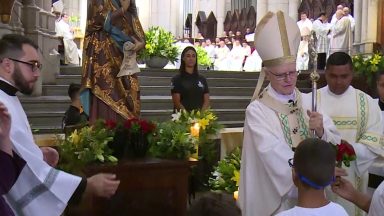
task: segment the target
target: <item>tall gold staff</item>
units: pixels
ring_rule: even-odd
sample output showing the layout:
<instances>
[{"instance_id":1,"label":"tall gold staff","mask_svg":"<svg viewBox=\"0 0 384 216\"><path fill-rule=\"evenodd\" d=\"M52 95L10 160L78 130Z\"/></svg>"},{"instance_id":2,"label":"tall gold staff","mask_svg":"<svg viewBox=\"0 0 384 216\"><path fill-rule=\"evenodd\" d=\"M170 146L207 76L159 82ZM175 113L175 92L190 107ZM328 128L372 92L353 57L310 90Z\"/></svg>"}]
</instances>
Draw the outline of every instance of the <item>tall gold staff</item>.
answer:
<instances>
[{"instance_id":1,"label":"tall gold staff","mask_svg":"<svg viewBox=\"0 0 384 216\"><path fill-rule=\"evenodd\" d=\"M320 77L320 76L317 71L317 38L316 33L315 31L311 31L311 35L308 48L309 54L310 63L308 64L312 64L313 68L311 74L310 73L310 77L312 84L312 112L317 111L317 83ZM315 132L315 130L312 130L312 133L313 137L316 137Z\"/></svg>"}]
</instances>

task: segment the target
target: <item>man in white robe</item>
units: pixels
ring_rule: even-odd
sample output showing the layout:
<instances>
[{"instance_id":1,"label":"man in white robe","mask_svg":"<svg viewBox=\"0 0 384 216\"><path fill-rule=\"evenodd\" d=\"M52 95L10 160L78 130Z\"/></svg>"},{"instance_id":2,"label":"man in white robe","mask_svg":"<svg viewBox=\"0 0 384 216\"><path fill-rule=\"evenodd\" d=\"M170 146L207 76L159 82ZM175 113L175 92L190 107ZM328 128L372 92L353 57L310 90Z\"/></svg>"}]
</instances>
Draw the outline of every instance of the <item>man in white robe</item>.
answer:
<instances>
[{"instance_id":1,"label":"man in white robe","mask_svg":"<svg viewBox=\"0 0 384 216\"><path fill-rule=\"evenodd\" d=\"M295 61L297 50L300 40L300 33L295 21L279 10L277 13L268 12L262 19L256 30L255 44L265 67L260 75L254 96L254 101L246 108L246 117L244 125L244 139L243 143L239 192L239 201L243 216L253 216L257 215L264 216L274 215L281 211L286 210L294 206L297 198L297 192L292 180L290 167L287 161L293 157L293 150L302 140L311 136L313 130L317 136L331 143L340 143L340 138L330 118L324 116L317 112L310 112L310 100L302 100L301 94L295 86L297 78L297 74ZM263 92L259 94L265 75L271 83Z\"/></svg>"},{"instance_id":2,"label":"man in white robe","mask_svg":"<svg viewBox=\"0 0 384 216\"><path fill-rule=\"evenodd\" d=\"M216 56L214 64L215 68L215 70L228 70L228 68L227 57L230 51L228 47L226 46L225 42L221 40L219 43L219 45L216 49Z\"/></svg>"},{"instance_id":3,"label":"man in white robe","mask_svg":"<svg viewBox=\"0 0 384 216\"><path fill-rule=\"evenodd\" d=\"M252 52L252 54L246 59L243 70L247 72L252 72L261 71L262 67L262 60L259 55L256 49Z\"/></svg>"},{"instance_id":4,"label":"man in white robe","mask_svg":"<svg viewBox=\"0 0 384 216\"><path fill-rule=\"evenodd\" d=\"M338 10L336 13L337 20L335 24L333 25L331 29L330 40L330 45L329 52L328 56L335 52L344 52L348 54L351 54L352 48L352 37L351 24L350 19L346 16L344 16L344 12L342 10Z\"/></svg>"},{"instance_id":5,"label":"man in white robe","mask_svg":"<svg viewBox=\"0 0 384 216\"><path fill-rule=\"evenodd\" d=\"M240 41L236 39L233 45L233 47L229 54L227 58L228 70L233 71L242 71L244 58L245 58L245 53L243 48L240 43Z\"/></svg>"},{"instance_id":6,"label":"man in white robe","mask_svg":"<svg viewBox=\"0 0 384 216\"><path fill-rule=\"evenodd\" d=\"M64 38L63 39L64 46L65 64L72 64L79 65L79 52L76 44L74 41L74 37L72 32L68 23L68 15L66 14L62 14L60 19L56 20L55 25L56 36Z\"/></svg>"},{"instance_id":7,"label":"man in white robe","mask_svg":"<svg viewBox=\"0 0 384 216\"><path fill-rule=\"evenodd\" d=\"M19 91L24 94L30 95L33 91L34 85L40 75L41 65L39 55L37 51L38 47L30 40L24 36L11 34L12 35L5 35L0 40L0 102L6 106L11 116L11 128L10 135L14 150L26 163L12 188L4 197L16 215L35 216L58 216L62 214L68 202L75 202L81 200L81 195L85 192L89 192L96 196L109 197L113 195L117 189L119 182L114 174L98 174L87 179L75 176L55 169L46 163L43 159L43 154L34 141L30 126L27 117L15 92Z\"/></svg>"},{"instance_id":8,"label":"man in white robe","mask_svg":"<svg viewBox=\"0 0 384 216\"><path fill-rule=\"evenodd\" d=\"M351 24L351 30L353 33L355 26L355 21L354 17L350 14L350 9L348 7L344 7L343 9L344 15L345 16L350 20Z\"/></svg>"},{"instance_id":9,"label":"man in white robe","mask_svg":"<svg viewBox=\"0 0 384 216\"><path fill-rule=\"evenodd\" d=\"M332 16L330 24L331 24L332 27L336 22L338 20L336 16L336 12L332 15ZM344 6L342 5L338 5L336 9L336 11L340 10L343 10Z\"/></svg>"},{"instance_id":10,"label":"man in white robe","mask_svg":"<svg viewBox=\"0 0 384 216\"><path fill-rule=\"evenodd\" d=\"M330 31L331 25L328 23L326 15L323 11L319 16L319 18L314 21L313 24L313 30L315 31L317 38L317 49L316 47L317 52L317 56L318 68L316 69L324 70L326 62L326 54L328 53L329 45L329 40L328 35Z\"/></svg>"},{"instance_id":11,"label":"man in white robe","mask_svg":"<svg viewBox=\"0 0 384 216\"><path fill-rule=\"evenodd\" d=\"M307 16L306 12L301 12L300 16L301 18L302 19L297 22L297 25L299 28L301 35L303 34L304 28L306 28L310 31L309 32L311 31L313 26L311 20L307 18ZM306 29L306 31L305 34L307 31Z\"/></svg>"},{"instance_id":12,"label":"man in white robe","mask_svg":"<svg viewBox=\"0 0 384 216\"><path fill-rule=\"evenodd\" d=\"M352 61L350 56L343 52L336 52L328 58L325 74L327 86L318 90L318 107L326 114L331 117L338 130L341 134L342 138L352 145L356 152L357 160L351 163L351 167L347 168L348 175L347 179L361 192L366 192L368 185L368 169L374 162L379 163L384 163L384 147L382 142L383 136L383 131L382 116L376 101L371 98L370 96L359 90L354 88L350 85L353 77ZM363 213L357 207L341 198L337 197L335 201L342 205L347 211L349 215L360 215ZM311 98L310 93L304 97Z\"/></svg>"}]
</instances>

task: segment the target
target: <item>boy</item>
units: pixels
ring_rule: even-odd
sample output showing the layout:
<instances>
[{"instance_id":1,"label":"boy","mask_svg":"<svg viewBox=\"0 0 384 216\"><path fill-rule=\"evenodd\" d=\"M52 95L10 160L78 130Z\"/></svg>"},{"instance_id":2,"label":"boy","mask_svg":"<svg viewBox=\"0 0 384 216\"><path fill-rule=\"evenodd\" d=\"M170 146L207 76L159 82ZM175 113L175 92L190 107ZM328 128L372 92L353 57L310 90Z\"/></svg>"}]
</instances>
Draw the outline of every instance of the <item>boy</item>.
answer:
<instances>
[{"instance_id":1,"label":"boy","mask_svg":"<svg viewBox=\"0 0 384 216\"><path fill-rule=\"evenodd\" d=\"M335 168L336 156L334 147L331 144L319 139L310 138L302 141L298 146L295 151L293 162L291 158L288 162L292 169L292 175L293 181L298 190L298 204L293 208L279 213L278 216L299 216L304 215L318 216L322 215L343 216L348 216L345 210L338 204L331 202L326 198L324 188L334 182L335 178L334 174L335 172Z\"/></svg>"}]
</instances>

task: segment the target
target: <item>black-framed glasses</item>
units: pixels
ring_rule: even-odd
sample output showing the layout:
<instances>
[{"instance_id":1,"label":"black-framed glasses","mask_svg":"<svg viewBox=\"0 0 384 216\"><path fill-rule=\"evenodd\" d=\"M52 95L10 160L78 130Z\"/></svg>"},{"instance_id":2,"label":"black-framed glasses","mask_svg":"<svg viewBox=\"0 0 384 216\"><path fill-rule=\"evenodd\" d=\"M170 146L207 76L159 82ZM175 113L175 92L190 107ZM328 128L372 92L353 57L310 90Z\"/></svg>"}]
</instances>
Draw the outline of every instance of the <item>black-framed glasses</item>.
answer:
<instances>
[{"instance_id":1,"label":"black-framed glasses","mask_svg":"<svg viewBox=\"0 0 384 216\"><path fill-rule=\"evenodd\" d=\"M293 158L292 158L288 160L288 163L290 167L293 167L294 166L293 162Z\"/></svg>"},{"instance_id":2,"label":"black-framed glasses","mask_svg":"<svg viewBox=\"0 0 384 216\"><path fill-rule=\"evenodd\" d=\"M270 71L267 71L276 77L276 81L277 80L281 81L289 77L292 78L298 75L298 71L292 71L286 72L282 74L276 74Z\"/></svg>"},{"instance_id":3,"label":"black-framed glasses","mask_svg":"<svg viewBox=\"0 0 384 216\"><path fill-rule=\"evenodd\" d=\"M10 60L21 63L25 64L30 66L33 72L37 71L37 69L41 70L42 68L42 64L38 62L27 62L11 58L9 58Z\"/></svg>"}]
</instances>

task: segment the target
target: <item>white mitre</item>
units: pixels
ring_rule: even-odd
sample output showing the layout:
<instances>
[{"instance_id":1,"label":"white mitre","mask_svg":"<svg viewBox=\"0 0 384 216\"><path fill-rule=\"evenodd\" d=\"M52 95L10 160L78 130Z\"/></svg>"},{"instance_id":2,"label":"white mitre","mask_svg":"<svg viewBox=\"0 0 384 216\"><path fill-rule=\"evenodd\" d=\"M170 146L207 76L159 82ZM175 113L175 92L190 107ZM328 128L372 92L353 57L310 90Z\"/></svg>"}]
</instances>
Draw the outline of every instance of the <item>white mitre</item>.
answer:
<instances>
[{"instance_id":1,"label":"white mitre","mask_svg":"<svg viewBox=\"0 0 384 216\"><path fill-rule=\"evenodd\" d=\"M287 15L280 11L275 12L277 13L269 12L261 19L256 28L255 33L255 47L263 62L263 67L275 66L283 64L292 63L296 62L297 53L300 41L300 31L295 21ZM265 73L262 69L252 100L257 99L265 77Z\"/></svg>"}]
</instances>

